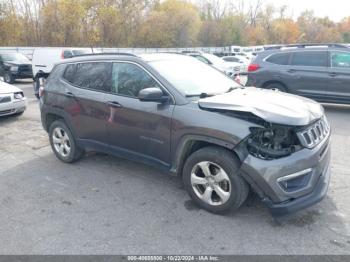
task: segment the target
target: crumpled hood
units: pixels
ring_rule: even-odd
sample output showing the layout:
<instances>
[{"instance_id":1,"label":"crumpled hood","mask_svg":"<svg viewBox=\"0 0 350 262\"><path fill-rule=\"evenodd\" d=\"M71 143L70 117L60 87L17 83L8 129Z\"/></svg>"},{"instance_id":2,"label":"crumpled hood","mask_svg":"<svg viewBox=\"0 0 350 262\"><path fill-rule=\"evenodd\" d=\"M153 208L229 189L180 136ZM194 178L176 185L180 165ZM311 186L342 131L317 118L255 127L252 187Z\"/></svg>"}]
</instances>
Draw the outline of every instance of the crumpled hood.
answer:
<instances>
[{"instance_id":1,"label":"crumpled hood","mask_svg":"<svg viewBox=\"0 0 350 262\"><path fill-rule=\"evenodd\" d=\"M22 92L22 90L13 85L8 84L4 82L0 81L0 94L7 94L17 92Z\"/></svg>"},{"instance_id":2,"label":"crumpled hood","mask_svg":"<svg viewBox=\"0 0 350 262\"><path fill-rule=\"evenodd\" d=\"M322 106L316 102L312 100L298 96L277 91L250 87L246 88L238 88L228 93L211 97L200 99L198 103L201 108L212 109L219 109L240 112L249 112L265 120L265 121L277 124L299 126L304 126L309 124L315 120L321 118L324 113Z\"/></svg>"}]
</instances>

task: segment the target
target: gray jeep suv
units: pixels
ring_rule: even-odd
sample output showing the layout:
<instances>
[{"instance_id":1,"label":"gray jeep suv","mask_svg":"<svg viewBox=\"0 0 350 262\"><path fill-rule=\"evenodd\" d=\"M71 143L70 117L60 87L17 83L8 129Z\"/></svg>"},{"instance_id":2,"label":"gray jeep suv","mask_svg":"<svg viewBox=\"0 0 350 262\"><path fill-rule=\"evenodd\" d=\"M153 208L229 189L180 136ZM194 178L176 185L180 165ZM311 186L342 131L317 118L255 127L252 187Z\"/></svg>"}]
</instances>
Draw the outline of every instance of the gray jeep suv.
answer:
<instances>
[{"instance_id":1,"label":"gray jeep suv","mask_svg":"<svg viewBox=\"0 0 350 262\"><path fill-rule=\"evenodd\" d=\"M320 201L326 194L330 176L330 128L321 106L312 100L276 91L253 88L243 88L219 71L191 57L173 54L148 54L139 56L127 55L93 55L71 59L57 64L49 77L45 87L40 90L41 119L44 128L48 133L53 151L60 160L67 163L75 162L87 151L98 151L145 163L182 177L185 187L196 203L206 210L217 213L239 208L247 197L249 190L253 190L270 209L273 215L281 215L299 210Z\"/></svg>"},{"instance_id":2,"label":"gray jeep suv","mask_svg":"<svg viewBox=\"0 0 350 262\"><path fill-rule=\"evenodd\" d=\"M350 103L350 47L335 44L323 46L297 46L280 47L279 49L271 50L260 53L254 61L249 67L247 86L255 86L268 89L274 89L303 96L314 99L321 102L340 103Z\"/></svg>"}]
</instances>

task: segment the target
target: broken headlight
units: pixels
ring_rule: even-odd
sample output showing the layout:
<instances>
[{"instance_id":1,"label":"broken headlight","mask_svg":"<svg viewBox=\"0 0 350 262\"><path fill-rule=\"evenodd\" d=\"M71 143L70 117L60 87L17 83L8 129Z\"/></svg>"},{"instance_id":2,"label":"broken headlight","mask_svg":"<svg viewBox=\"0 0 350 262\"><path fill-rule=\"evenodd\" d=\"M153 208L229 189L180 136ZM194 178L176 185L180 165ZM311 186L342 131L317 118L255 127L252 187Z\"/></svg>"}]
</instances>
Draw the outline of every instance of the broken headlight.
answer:
<instances>
[{"instance_id":1,"label":"broken headlight","mask_svg":"<svg viewBox=\"0 0 350 262\"><path fill-rule=\"evenodd\" d=\"M298 150L300 146L297 138L295 133L291 127L281 126L275 126L271 125L271 126L263 128L251 128L251 134L248 139L247 144L248 152L255 157L266 160L276 159L288 156Z\"/></svg>"}]
</instances>

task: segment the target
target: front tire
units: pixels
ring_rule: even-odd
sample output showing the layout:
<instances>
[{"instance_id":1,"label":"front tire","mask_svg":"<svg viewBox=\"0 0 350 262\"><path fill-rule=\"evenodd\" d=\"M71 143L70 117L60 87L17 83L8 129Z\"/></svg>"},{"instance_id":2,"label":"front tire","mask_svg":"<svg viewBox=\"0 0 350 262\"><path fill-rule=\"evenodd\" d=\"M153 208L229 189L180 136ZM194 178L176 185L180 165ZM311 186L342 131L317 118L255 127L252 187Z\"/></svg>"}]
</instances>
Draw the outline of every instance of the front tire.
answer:
<instances>
[{"instance_id":1,"label":"front tire","mask_svg":"<svg viewBox=\"0 0 350 262\"><path fill-rule=\"evenodd\" d=\"M8 83L9 84L13 84L15 82L15 78L14 77L11 73L7 72L5 73L3 79L4 77L4 82Z\"/></svg>"},{"instance_id":2,"label":"front tire","mask_svg":"<svg viewBox=\"0 0 350 262\"><path fill-rule=\"evenodd\" d=\"M216 147L205 147L193 153L187 160L184 166L183 173L183 180L186 189L191 197L199 206L208 211L214 213L221 213L233 210L237 210L244 202L248 196L249 188L248 184L243 180L238 171L240 166L239 161L234 154L222 148Z\"/></svg>"},{"instance_id":3,"label":"front tire","mask_svg":"<svg viewBox=\"0 0 350 262\"><path fill-rule=\"evenodd\" d=\"M76 143L75 139L70 130L65 123L61 120L57 120L50 125L49 132L50 144L57 158L66 163L72 163L80 159L83 155L83 150L78 147Z\"/></svg>"}]
</instances>

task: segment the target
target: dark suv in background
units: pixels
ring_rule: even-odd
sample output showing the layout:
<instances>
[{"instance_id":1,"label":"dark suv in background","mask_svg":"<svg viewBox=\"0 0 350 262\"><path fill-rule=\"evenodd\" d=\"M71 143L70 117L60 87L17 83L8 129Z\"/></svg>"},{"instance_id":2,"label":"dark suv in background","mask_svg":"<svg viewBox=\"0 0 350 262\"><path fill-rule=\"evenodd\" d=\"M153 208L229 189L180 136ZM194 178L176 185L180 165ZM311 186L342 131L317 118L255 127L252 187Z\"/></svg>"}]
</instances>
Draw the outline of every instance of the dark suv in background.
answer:
<instances>
[{"instance_id":1,"label":"dark suv in background","mask_svg":"<svg viewBox=\"0 0 350 262\"><path fill-rule=\"evenodd\" d=\"M32 69L32 65L28 58L22 54L18 53L0 53L0 76L2 76L3 77L5 82L10 84L14 83L16 79L32 78L33 76Z\"/></svg>"},{"instance_id":2,"label":"dark suv in background","mask_svg":"<svg viewBox=\"0 0 350 262\"><path fill-rule=\"evenodd\" d=\"M249 67L247 86L255 86L268 89L277 89L281 91L299 95L314 99L321 102L340 103L350 103L350 48L344 45L333 44L324 46L308 45L300 45L280 47L260 53Z\"/></svg>"},{"instance_id":3,"label":"dark suv in background","mask_svg":"<svg viewBox=\"0 0 350 262\"><path fill-rule=\"evenodd\" d=\"M245 200L250 189L254 190L268 206L275 215L286 214L309 206L321 200L326 194L330 177L330 129L322 107L312 100L276 91L253 88L243 88L224 74L194 58L182 55L168 54L149 54L136 56L130 55L93 55L69 59L56 65L49 77L46 85L40 92L41 121L48 134L53 151L61 161L68 163L76 161L87 151L98 151L145 163L182 177L185 187L196 203L205 209L216 213L239 208Z\"/></svg>"}]
</instances>

